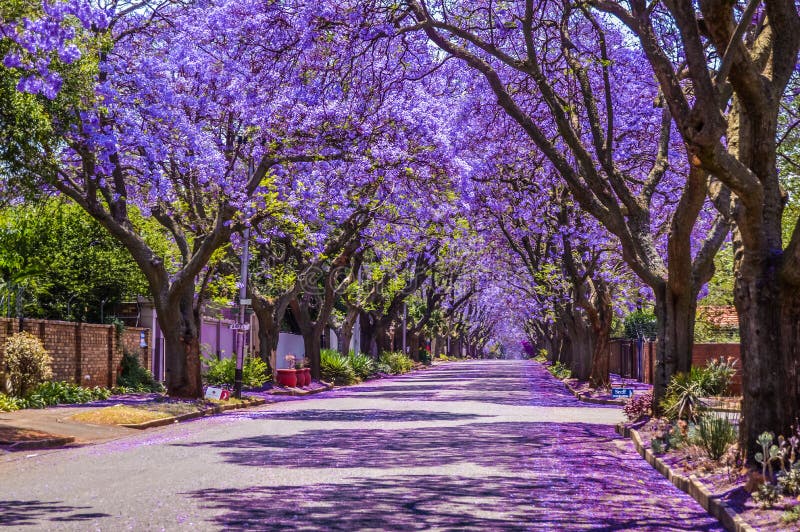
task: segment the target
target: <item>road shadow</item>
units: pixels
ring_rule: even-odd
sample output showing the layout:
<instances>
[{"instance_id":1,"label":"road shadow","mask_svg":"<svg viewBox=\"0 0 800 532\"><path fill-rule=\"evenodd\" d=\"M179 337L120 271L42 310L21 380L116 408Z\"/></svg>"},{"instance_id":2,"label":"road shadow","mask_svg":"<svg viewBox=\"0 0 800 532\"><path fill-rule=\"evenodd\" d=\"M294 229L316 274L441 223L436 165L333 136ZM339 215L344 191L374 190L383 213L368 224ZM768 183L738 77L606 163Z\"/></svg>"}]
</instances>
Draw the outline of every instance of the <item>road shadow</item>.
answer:
<instances>
[{"instance_id":1,"label":"road shadow","mask_svg":"<svg viewBox=\"0 0 800 532\"><path fill-rule=\"evenodd\" d=\"M630 495L624 479L613 480L586 493L585 486L574 484L570 478L549 477L538 479L491 476L484 478L432 475L401 475L375 478L350 478L345 484L321 483L305 486L248 486L243 489L203 490L188 493L204 508L213 510L217 515L211 519L215 525L227 530L271 530L284 529L329 530L428 530L589 530L597 532L626 530L675 531L715 531L723 529L701 509L676 508L675 503L667 497L654 500L645 496Z\"/></svg>"},{"instance_id":2,"label":"road shadow","mask_svg":"<svg viewBox=\"0 0 800 532\"><path fill-rule=\"evenodd\" d=\"M84 506L72 506L63 504L58 501L20 500L0 500L0 526L7 527L16 527L36 524L41 525L43 521L60 522L78 522L110 516L109 514L93 512L80 512L80 510L87 510L91 508Z\"/></svg>"},{"instance_id":3,"label":"road shadow","mask_svg":"<svg viewBox=\"0 0 800 532\"><path fill-rule=\"evenodd\" d=\"M484 417L492 417L473 414L418 410L413 411L372 409L354 410L309 409L311 410L277 411L263 411L241 416L253 419L310 421L329 422L411 422L472 420Z\"/></svg>"}]
</instances>

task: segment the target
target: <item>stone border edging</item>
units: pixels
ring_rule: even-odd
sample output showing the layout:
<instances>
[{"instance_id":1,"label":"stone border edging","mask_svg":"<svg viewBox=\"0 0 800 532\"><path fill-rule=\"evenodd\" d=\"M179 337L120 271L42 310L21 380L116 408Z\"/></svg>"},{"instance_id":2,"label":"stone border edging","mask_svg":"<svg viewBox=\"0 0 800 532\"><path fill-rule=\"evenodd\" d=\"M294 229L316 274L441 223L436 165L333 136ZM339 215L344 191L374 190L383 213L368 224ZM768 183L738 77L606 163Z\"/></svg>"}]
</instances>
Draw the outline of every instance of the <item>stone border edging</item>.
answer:
<instances>
[{"instance_id":1,"label":"stone border edging","mask_svg":"<svg viewBox=\"0 0 800 532\"><path fill-rule=\"evenodd\" d=\"M119 426L141 430L156 427L167 425L193 419L237 409L241 409L266 404L266 400L262 399L253 399L240 404L220 405L212 407L196 412L162 418L138 424L120 424Z\"/></svg>"},{"instance_id":2,"label":"stone border edging","mask_svg":"<svg viewBox=\"0 0 800 532\"><path fill-rule=\"evenodd\" d=\"M269 392L269 395L282 396L303 396L316 394L333 389L334 385L323 381L317 381L324 385L322 388L317 388L309 390L305 390L301 388L293 387Z\"/></svg>"},{"instance_id":3,"label":"stone border edging","mask_svg":"<svg viewBox=\"0 0 800 532\"><path fill-rule=\"evenodd\" d=\"M74 437L55 437L54 438L50 438L35 440L21 441L10 444L5 448L9 451L18 451L44 449L56 447L61 447L76 441Z\"/></svg>"},{"instance_id":4,"label":"stone border edging","mask_svg":"<svg viewBox=\"0 0 800 532\"><path fill-rule=\"evenodd\" d=\"M579 401L594 404L607 405L620 406L624 406L625 402L621 400L615 399L605 399L589 397L579 392L573 388L570 384L565 381L561 381L565 386Z\"/></svg>"},{"instance_id":5,"label":"stone border edging","mask_svg":"<svg viewBox=\"0 0 800 532\"><path fill-rule=\"evenodd\" d=\"M617 424L615 428L616 432L626 438L630 438L640 456L646 460L652 467L666 478L679 489L692 497L710 514L719 520L726 529L732 532L757 532L755 528L746 523L743 518L724 502L713 496L707 488L693 474L687 477L676 472L650 450L645 447L639 434L635 429L627 427L623 424Z\"/></svg>"}]
</instances>

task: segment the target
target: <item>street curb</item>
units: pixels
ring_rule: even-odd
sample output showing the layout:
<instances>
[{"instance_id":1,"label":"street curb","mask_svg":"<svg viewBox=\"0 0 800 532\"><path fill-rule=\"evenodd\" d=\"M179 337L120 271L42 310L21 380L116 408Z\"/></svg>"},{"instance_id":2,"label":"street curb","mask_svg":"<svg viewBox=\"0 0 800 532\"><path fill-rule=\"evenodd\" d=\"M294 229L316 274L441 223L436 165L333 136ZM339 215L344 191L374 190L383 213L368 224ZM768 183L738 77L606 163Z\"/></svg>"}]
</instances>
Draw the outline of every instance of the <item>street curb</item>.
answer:
<instances>
[{"instance_id":1,"label":"street curb","mask_svg":"<svg viewBox=\"0 0 800 532\"><path fill-rule=\"evenodd\" d=\"M266 404L266 400L262 399L253 399L246 402L247 403L214 406L197 412L192 412L185 414L163 418L137 424L120 424L119 426L141 430L156 427L163 426L180 422L221 413L232 410L247 408Z\"/></svg>"},{"instance_id":2,"label":"street curb","mask_svg":"<svg viewBox=\"0 0 800 532\"><path fill-rule=\"evenodd\" d=\"M606 405L621 406L625 406L626 403L624 401L615 399L604 399L589 397L581 393L576 390L569 384L565 381L561 381L565 386L579 401L594 404Z\"/></svg>"},{"instance_id":3,"label":"street curb","mask_svg":"<svg viewBox=\"0 0 800 532\"><path fill-rule=\"evenodd\" d=\"M284 396L304 396L311 395L319 393L333 389L333 385L322 381L317 381L324 385L324 388L318 388L310 390L306 390L299 388L294 387L283 390L278 390L270 392L269 395Z\"/></svg>"},{"instance_id":4,"label":"street curb","mask_svg":"<svg viewBox=\"0 0 800 532\"><path fill-rule=\"evenodd\" d=\"M55 437L45 439L25 441L16 442L11 444L5 448L9 451L18 451L44 449L48 448L59 447L75 442L75 437Z\"/></svg>"},{"instance_id":5,"label":"street curb","mask_svg":"<svg viewBox=\"0 0 800 532\"><path fill-rule=\"evenodd\" d=\"M676 472L644 446L638 431L622 424L617 424L615 428L617 433L626 438L631 439L639 455L643 457L649 464L679 489L692 497L710 514L719 520L722 525L730 532L757 532L756 529L746 523L743 518L725 503L715 496L693 475L687 477Z\"/></svg>"}]
</instances>

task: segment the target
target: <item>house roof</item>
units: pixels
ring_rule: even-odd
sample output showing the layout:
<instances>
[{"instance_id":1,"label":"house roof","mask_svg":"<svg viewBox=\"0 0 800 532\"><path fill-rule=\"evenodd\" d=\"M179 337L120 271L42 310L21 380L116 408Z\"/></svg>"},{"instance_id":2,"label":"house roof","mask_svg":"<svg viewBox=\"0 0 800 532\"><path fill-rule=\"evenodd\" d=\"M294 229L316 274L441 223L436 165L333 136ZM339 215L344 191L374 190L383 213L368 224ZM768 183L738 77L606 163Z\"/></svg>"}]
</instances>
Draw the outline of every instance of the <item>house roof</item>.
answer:
<instances>
[{"instance_id":1,"label":"house roof","mask_svg":"<svg viewBox=\"0 0 800 532\"><path fill-rule=\"evenodd\" d=\"M739 324L738 318L738 314L734 306L703 306L698 308L698 318L702 319L714 326L722 328L738 328Z\"/></svg>"}]
</instances>

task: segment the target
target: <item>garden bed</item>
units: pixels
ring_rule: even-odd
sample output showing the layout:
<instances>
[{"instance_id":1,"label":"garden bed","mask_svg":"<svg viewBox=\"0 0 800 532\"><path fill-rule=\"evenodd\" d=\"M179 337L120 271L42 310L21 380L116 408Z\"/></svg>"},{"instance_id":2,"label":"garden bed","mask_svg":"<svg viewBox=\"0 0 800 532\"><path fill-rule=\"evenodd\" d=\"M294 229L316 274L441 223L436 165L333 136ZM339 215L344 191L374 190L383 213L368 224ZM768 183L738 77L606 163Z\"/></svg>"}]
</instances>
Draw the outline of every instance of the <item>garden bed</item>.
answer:
<instances>
[{"instance_id":1,"label":"garden bed","mask_svg":"<svg viewBox=\"0 0 800 532\"><path fill-rule=\"evenodd\" d=\"M584 381L573 378L567 378L563 380L570 390L576 395L580 397L612 402L616 404L624 405L626 400L613 397L611 389L617 387L632 388L634 395L641 395L652 392L652 385L640 382L633 379L624 378L616 374L609 374L610 386L603 388L592 388L588 381Z\"/></svg>"},{"instance_id":2,"label":"garden bed","mask_svg":"<svg viewBox=\"0 0 800 532\"><path fill-rule=\"evenodd\" d=\"M764 509L752 498L747 488L752 470L742 466L737 456L735 445L718 461L710 460L698 445L687 445L677 448L672 448L665 452L653 452L653 440L663 433L663 421L649 420L650 421L624 425L627 428L636 430L644 448L648 450L673 472L686 477L692 478L706 490L711 498L722 503L740 516L741 520L757 530L800 530L800 520L792 522L783 522L790 510L800 504L798 500L785 495L782 502L772 508Z\"/></svg>"}]
</instances>

